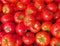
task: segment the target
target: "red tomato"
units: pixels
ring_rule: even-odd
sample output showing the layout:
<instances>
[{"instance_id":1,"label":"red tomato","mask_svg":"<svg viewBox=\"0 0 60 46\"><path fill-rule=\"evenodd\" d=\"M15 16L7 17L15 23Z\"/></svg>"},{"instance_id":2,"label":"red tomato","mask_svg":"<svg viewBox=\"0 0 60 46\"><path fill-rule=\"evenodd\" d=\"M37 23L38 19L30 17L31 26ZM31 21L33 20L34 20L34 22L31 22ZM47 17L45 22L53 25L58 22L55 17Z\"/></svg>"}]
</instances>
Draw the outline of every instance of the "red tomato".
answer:
<instances>
[{"instance_id":1,"label":"red tomato","mask_svg":"<svg viewBox=\"0 0 60 46\"><path fill-rule=\"evenodd\" d=\"M55 0L43 0L47 3L51 3Z\"/></svg>"},{"instance_id":2,"label":"red tomato","mask_svg":"<svg viewBox=\"0 0 60 46\"><path fill-rule=\"evenodd\" d=\"M28 5L29 4L31 0L22 0L24 1L20 0L22 3Z\"/></svg>"},{"instance_id":3,"label":"red tomato","mask_svg":"<svg viewBox=\"0 0 60 46\"><path fill-rule=\"evenodd\" d=\"M0 13L2 11L2 7L3 5L0 1Z\"/></svg>"},{"instance_id":4,"label":"red tomato","mask_svg":"<svg viewBox=\"0 0 60 46\"><path fill-rule=\"evenodd\" d=\"M56 22L60 22L60 18L56 20Z\"/></svg>"},{"instance_id":5,"label":"red tomato","mask_svg":"<svg viewBox=\"0 0 60 46\"><path fill-rule=\"evenodd\" d=\"M43 22L41 28L43 31L50 31L52 24L51 22Z\"/></svg>"},{"instance_id":6,"label":"red tomato","mask_svg":"<svg viewBox=\"0 0 60 46\"><path fill-rule=\"evenodd\" d=\"M21 23L17 25L16 28L16 33L20 35L21 36L25 35L26 31L27 31L25 25L22 23Z\"/></svg>"},{"instance_id":7,"label":"red tomato","mask_svg":"<svg viewBox=\"0 0 60 46\"><path fill-rule=\"evenodd\" d=\"M54 15L54 19L57 20L59 17L60 19L60 11L56 11Z\"/></svg>"},{"instance_id":8,"label":"red tomato","mask_svg":"<svg viewBox=\"0 0 60 46\"><path fill-rule=\"evenodd\" d=\"M60 38L60 23L56 23L51 26L51 30L50 30L53 36L58 37L56 38Z\"/></svg>"},{"instance_id":9,"label":"red tomato","mask_svg":"<svg viewBox=\"0 0 60 46\"><path fill-rule=\"evenodd\" d=\"M18 37L20 36L16 34L12 35L14 36L15 42L16 43L15 46L22 46L22 42L23 42L21 37Z\"/></svg>"},{"instance_id":10,"label":"red tomato","mask_svg":"<svg viewBox=\"0 0 60 46\"><path fill-rule=\"evenodd\" d=\"M29 26L31 32L35 33L39 32L41 28L41 25L38 21L33 23L32 22L31 26Z\"/></svg>"},{"instance_id":11,"label":"red tomato","mask_svg":"<svg viewBox=\"0 0 60 46\"><path fill-rule=\"evenodd\" d=\"M3 15L1 18L1 22L3 23L12 22L13 20L13 15L9 14L5 14L7 15Z\"/></svg>"},{"instance_id":12,"label":"red tomato","mask_svg":"<svg viewBox=\"0 0 60 46\"><path fill-rule=\"evenodd\" d=\"M30 45L34 42L35 38L34 34L32 32L28 32L22 37L24 44L29 45Z\"/></svg>"},{"instance_id":13,"label":"red tomato","mask_svg":"<svg viewBox=\"0 0 60 46\"><path fill-rule=\"evenodd\" d=\"M20 23L24 21L23 20L25 16L24 12L16 12L14 16L14 19L16 23Z\"/></svg>"},{"instance_id":14,"label":"red tomato","mask_svg":"<svg viewBox=\"0 0 60 46\"><path fill-rule=\"evenodd\" d=\"M20 10L25 10L26 9L26 5L22 4L21 2L17 2L17 9Z\"/></svg>"},{"instance_id":15,"label":"red tomato","mask_svg":"<svg viewBox=\"0 0 60 46\"><path fill-rule=\"evenodd\" d=\"M1 0L1 2L5 4L8 3L6 0Z\"/></svg>"},{"instance_id":16,"label":"red tomato","mask_svg":"<svg viewBox=\"0 0 60 46\"><path fill-rule=\"evenodd\" d=\"M31 15L26 15L24 19L24 22L25 26L30 26L31 24L31 23L35 22L35 18Z\"/></svg>"},{"instance_id":17,"label":"red tomato","mask_svg":"<svg viewBox=\"0 0 60 46\"><path fill-rule=\"evenodd\" d=\"M46 9L45 11L44 9L41 16L44 21L48 21L52 20L53 16L53 15L50 11Z\"/></svg>"},{"instance_id":18,"label":"red tomato","mask_svg":"<svg viewBox=\"0 0 60 46\"><path fill-rule=\"evenodd\" d=\"M27 15L31 15L36 16L36 13L37 11L33 3L29 4L25 10L25 14Z\"/></svg>"},{"instance_id":19,"label":"red tomato","mask_svg":"<svg viewBox=\"0 0 60 46\"><path fill-rule=\"evenodd\" d=\"M13 12L12 11L12 9L10 5L8 4L4 4L2 8L3 13L6 14Z\"/></svg>"},{"instance_id":20,"label":"red tomato","mask_svg":"<svg viewBox=\"0 0 60 46\"><path fill-rule=\"evenodd\" d=\"M0 44L1 46L2 38L2 37L7 33L3 32L0 32Z\"/></svg>"},{"instance_id":21,"label":"red tomato","mask_svg":"<svg viewBox=\"0 0 60 46\"><path fill-rule=\"evenodd\" d=\"M15 29L15 27L14 23L5 23L3 27L3 30L7 33L14 33Z\"/></svg>"},{"instance_id":22,"label":"red tomato","mask_svg":"<svg viewBox=\"0 0 60 46\"><path fill-rule=\"evenodd\" d=\"M7 34L3 36L2 39L2 45L0 46L15 46L15 40L13 39L13 35L9 34Z\"/></svg>"},{"instance_id":23,"label":"red tomato","mask_svg":"<svg viewBox=\"0 0 60 46\"><path fill-rule=\"evenodd\" d=\"M44 2L35 2L35 4L34 4L38 11L42 11L44 7Z\"/></svg>"},{"instance_id":24,"label":"red tomato","mask_svg":"<svg viewBox=\"0 0 60 46\"><path fill-rule=\"evenodd\" d=\"M50 41L50 46L60 46L60 39L56 38L52 38Z\"/></svg>"},{"instance_id":25,"label":"red tomato","mask_svg":"<svg viewBox=\"0 0 60 46\"><path fill-rule=\"evenodd\" d=\"M49 3L47 6L47 9L53 12L56 12L58 8L57 9L57 5L53 3Z\"/></svg>"},{"instance_id":26,"label":"red tomato","mask_svg":"<svg viewBox=\"0 0 60 46\"><path fill-rule=\"evenodd\" d=\"M50 38L49 34L46 32L38 32L36 35L36 40L35 40L38 45L41 46L47 46L49 44Z\"/></svg>"}]
</instances>

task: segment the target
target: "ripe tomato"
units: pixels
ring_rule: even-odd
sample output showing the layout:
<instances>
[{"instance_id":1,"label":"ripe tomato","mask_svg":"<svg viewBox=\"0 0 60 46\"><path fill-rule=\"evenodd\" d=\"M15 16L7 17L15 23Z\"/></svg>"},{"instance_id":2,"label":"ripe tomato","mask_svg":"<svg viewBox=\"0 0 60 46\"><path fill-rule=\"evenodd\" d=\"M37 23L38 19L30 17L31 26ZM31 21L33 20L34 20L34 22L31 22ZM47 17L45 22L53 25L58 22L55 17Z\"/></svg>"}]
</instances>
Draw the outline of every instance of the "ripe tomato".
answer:
<instances>
[{"instance_id":1,"label":"ripe tomato","mask_svg":"<svg viewBox=\"0 0 60 46\"><path fill-rule=\"evenodd\" d=\"M1 2L5 4L8 3L6 0L1 0Z\"/></svg>"},{"instance_id":2,"label":"ripe tomato","mask_svg":"<svg viewBox=\"0 0 60 46\"><path fill-rule=\"evenodd\" d=\"M7 34L3 36L2 39L2 46L15 46L15 40L13 39L13 35L9 34Z\"/></svg>"},{"instance_id":3,"label":"ripe tomato","mask_svg":"<svg viewBox=\"0 0 60 46\"><path fill-rule=\"evenodd\" d=\"M53 15L50 11L46 9L45 11L44 9L41 16L44 21L48 21L52 20L53 16Z\"/></svg>"},{"instance_id":4,"label":"ripe tomato","mask_svg":"<svg viewBox=\"0 0 60 46\"><path fill-rule=\"evenodd\" d=\"M41 28L41 24L37 21L33 23L32 22L31 26L29 26L31 32L35 33L39 32Z\"/></svg>"},{"instance_id":5,"label":"ripe tomato","mask_svg":"<svg viewBox=\"0 0 60 46\"><path fill-rule=\"evenodd\" d=\"M35 40L38 45L41 46L47 46L49 44L50 38L49 34L46 32L38 32L36 35L36 40Z\"/></svg>"},{"instance_id":6,"label":"ripe tomato","mask_svg":"<svg viewBox=\"0 0 60 46\"><path fill-rule=\"evenodd\" d=\"M14 16L14 19L16 23L20 23L24 21L23 20L25 16L24 12L16 12Z\"/></svg>"},{"instance_id":7,"label":"ripe tomato","mask_svg":"<svg viewBox=\"0 0 60 46\"><path fill-rule=\"evenodd\" d=\"M1 46L2 38L2 37L7 33L3 32L0 32L0 44Z\"/></svg>"},{"instance_id":8,"label":"ripe tomato","mask_svg":"<svg viewBox=\"0 0 60 46\"><path fill-rule=\"evenodd\" d=\"M17 2L17 4L16 5L18 10L25 10L26 9L26 5L22 4L21 2Z\"/></svg>"},{"instance_id":9,"label":"ripe tomato","mask_svg":"<svg viewBox=\"0 0 60 46\"><path fill-rule=\"evenodd\" d=\"M0 1L0 13L2 11L2 7L3 5Z\"/></svg>"},{"instance_id":10,"label":"ripe tomato","mask_svg":"<svg viewBox=\"0 0 60 46\"><path fill-rule=\"evenodd\" d=\"M25 26L30 26L34 21L35 23L35 18L31 15L26 15L24 18L24 22Z\"/></svg>"},{"instance_id":11,"label":"ripe tomato","mask_svg":"<svg viewBox=\"0 0 60 46\"><path fill-rule=\"evenodd\" d=\"M53 12L56 12L58 8L57 9L57 5L53 3L49 3L47 6L47 9Z\"/></svg>"},{"instance_id":12,"label":"ripe tomato","mask_svg":"<svg viewBox=\"0 0 60 46\"><path fill-rule=\"evenodd\" d=\"M30 45L34 42L35 38L34 34L32 32L28 32L22 37L24 44L29 45Z\"/></svg>"},{"instance_id":13,"label":"ripe tomato","mask_svg":"<svg viewBox=\"0 0 60 46\"><path fill-rule=\"evenodd\" d=\"M31 15L36 16L36 13L37 11L33 3L29 4L25 10L25 14L27 15Z\"/></svg>"},{"instance_id":14,"label":"ripe tomato","mask_svg":"<svg viewBox=\"0 0 60 46\"><path fill-rule=\"evenodd\" d=\"M10 5L8 4L4 4L2 8L3 13L6 14L13 12L12 11L12 9Z\"/></svg>"},{"instance_id":15,"label":"ripe tomato","mask_svg":"<svg viewBox=\"0 0 60 46\"><path fill-rule=\"evenodd\" d=\"M3 27L3 30L7 33L14 33L15 29L15 27L14 23L5 23Z\"/></svg>"},{"instance_id":16,"label":"ripe tomato","mask_svg":"<svg viewBox=\"0 0 60 46\"><path fill-rule=\"evenodd\" d=\"M55 0L44 0L47 4L50 3L51 3Z\"/></svg>"},{"instance_id":17,"label":"ripe tomato","mask_svg":"<svg viewBox=\"0 0 60 46\"><path fill-rule=\"evenodd\" d=\"M52 38L50 41L50 46L60 46L60 39L56 38Z\"/></svg>"},{"instance_id":18,"label":"ripe tomato","mask_svg":"<svg viewBox=\"0 0 60 46\"><path fill-rule=\"evenodd\" d=\"M1 22L3 23L12 22L13 20L13 16L10 14L5 14L7 15L3 15L1 18Z\"/></svg>"},{"instance_id":19,"label":"ripe tomato","mask_svg":"<svg viewBox=\"0 0 60 46\"><path fill-rule=\"evenodd\" d=\"M54 15L54 19L57 20L59 17L60 19L60 11L56 11Z\"/></svg>"},{"instance_id":20,"label":"ripe tomato","mask_svg":"<svg viewBox=\"0 0 60 46\"><path fill-rule=\"evenodd\" d=\"M60 22L60 18L56 20L56 22Z\"/></svg>"},{"instance_id":21,"label":"ripe tomato","mask_svg":"<svg viewBox=\"0 0 60 46\"><path fill-rule=\"evenodd\" d=\"M35 2L34 6L35 4L35 7L39 10L37 11L42 11L44 7L44 2Z\"/></svg>"},{"instance_id":22,"label":"ripe tomato","mask_svg":"<svg viewBox=\"0 0 60 46\"><path fill-rule=\"evenodd\" d=\"M23 42L21 37L18 36L20 35L14 34L13 36L15 40L15 44L16 42L15 46L22 46L22 42Z\"/></svg>"},{"instance_id":23,"label":"ripe tomato","mask_svg":"<svg viewBox=\"0 0 60 46\"><path fill-rule=\"evenodd\" d=\"M58 38L60 38L60 23L57 23L53 24L50 31L51 31L52 35Z\"/></svg>"},{"instance_id":24,"label":"ripe tomato","mask_svg":"<svg viewBox=\"0 0 60 46\"><path fill-rule=\"evenodd\" d=\"M23 4L28 5L29 4L31 0L22 0L24 1L20 0Z\"/></svg>"},{"instance_id":25,"label":"ripe tomato","mask_svg":"<svg viewBox=\"0 0 60 46\"><path fill-rule=\"evenodd\" d=\"M41 28L43 31L50 31L52 24L51 22L43 22Z\"/></svg>"},{"instance_id":26,"label":"ripe tomato","mask_svg":"<svg viewBox=\"0 0 60 46\"><path fill-rule=\"evenodd\" d=\"M21 23L17 25L16 28L16 33L20 35L21 36L25 35L26 31L27 31L25 25L22 23Z\"/></svg>"}]
</instances>

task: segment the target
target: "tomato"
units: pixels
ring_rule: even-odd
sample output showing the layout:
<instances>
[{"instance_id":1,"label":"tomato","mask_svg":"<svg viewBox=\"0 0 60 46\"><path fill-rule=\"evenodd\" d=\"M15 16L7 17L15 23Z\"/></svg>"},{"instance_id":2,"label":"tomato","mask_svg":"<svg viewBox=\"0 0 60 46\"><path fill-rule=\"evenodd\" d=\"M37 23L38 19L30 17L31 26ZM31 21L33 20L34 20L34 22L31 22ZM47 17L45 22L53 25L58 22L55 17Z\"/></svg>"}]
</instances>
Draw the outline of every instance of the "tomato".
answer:
<instances>
[{"instance_id":1,"label":"tomato","mask_svg":"<svg viewBox=\"0 0 60 46\"><path fill-rule=\"evenodd\" d=\"M60 39L56 38L52 38L50 41L50 46L60 46Z\"/></svg>"},{"instance_id":2,"label":"tomato","mask_svg":"<svg viewBox=\"0 0 60 46\"><path fill-rule=\"evenodd\" d=\"M7 33L14 33L15 29L15 24L11 22L12 23L5 23L3 27L3 30Z\"/></svg>"},{"instance_id":3,"label":"tomato","mask_svg":"<svg viewBox=\"0 0 60 46\"><path fill-rule=\"evenodd\" d=\"M39 32L41 28L41 25L38 21L33 23L32 22L31 26L29 26L31 32L35 33Z\"/></svg>"},{"instance_id":4,"label":"tomato","mask_svg":"<svg viewBox=\"0 0 60 46\"><path fill-rule=\"evenodd\" d=\"M20 10L25 10L26 9L26 5L22 4L21 2L17 2L17 9Z\"/></svg>"},{"instance_id":5,"label":"tomato","mask_svg":"<svg viewBox=\"0 0 60 46\"><path fill-rule=\"evenodd\" d=\"M2 39L2 45L0 46L15 46L15 40L13 39L13 35L9 34L7 34L3 36Z\"/></svg>"},{"instance_id":6,"label":"tomato","mask_svg":"<svg viewBox=\"0 0 60 46\"><path fill-rule=\"evenodd\" d=\"M28 5L29 4L31 0L22 0L24 1L20 0L22 3Z\"/></svg>"},{"instance_id":7,"label":"tomato","mask_svg":"<svg viewBox=\"0 0 60 46\"><path fill-rule=\"evenodd\" d=\"M3 32L0 32L0 44L1 46L2 38L2 37L7 33Z\"/></svg>"},{"instance_id":8,"label":"tomato","mask_svg":"<svg viewBox=\"0 0 60 46\"><path fill-rule=\"evenodd\" d=\"M35 2L35 4L34 4L38 11L42 11L44 7L44 2Z\"/></svg>"},{"instance_id":9,"label":"tomato","mask_svg":"<svg viewBox=\"0 0 60 46\"><path fill-rule=\"evenodd\" d=\"M22 46L22 42L23 42L21 37L18 36L20 35L14 34L13 37L15 40L15 44L16 42L15 46Z\"/></svg>"},{"instance_id":10,"label":"tomato","mask_svg":"<svg viewBox=\"0 0 60 46\"><path fill-rule=\"evenodd\" d=\"M51 26L51 30L50 30L53 36L58 37L56 38L60 38L60 23L56 23Z\"/></svg>"},{"instance_id":11,"label":"tomato","mask_svg":"<svg viewBox=\"0 0 60 46\"><path fill-rule=\"evenodd\" d=\"M46 9L47 10L43 10L42 15L41 15L43 20L45 21L49 21L52 20L53 16L53 15L50 11Z\"/></svg>"},{"instance_id":12,"label":"tomato","mask_svg":"<svg viewBox=\"0 0 60 46\"><path fill-rule=\"evenodd\" d=\"M2 10L2 6L3 6L1 2L0 3L0 13Z\"/></svg>"},{"instance_id":13,"label":"tomato","mask_svg":"<svg viewBox=\"0 0 60 46\"><path fill-rule=\"evenodd\" d=\"M58 10L60 10L60 3L58 3Z\"/></svg>"},{"instance_id":14,"label":"tomato","mask_svg":"<svg viewBox=\"0 0 60 46\"><path fill-rule=\"evenodd\" d=\"M36 35L36 40L35 40L38 45L41 46L47 46L49 44L50 38L49 34L46 32L38 32Z\"/></svg>"},{"instance_id":15,"label":"tomato","mask_svg":"<svg viewBox=\"0 0 60 46\"><path fill-rule=\"evenodd\" d=\"M20 35L21 36L25 35L26 31L27 31L25 25L22 23L21 23L17 25L16 28L16 33Z\"/></svg>"},{"instance_id":16,"label":"tomato","mask_svg":"<svg viewBox=\"0 0 60 46\"><path fill-rule=\"evenodd\" d=\"M55 0L44 0L47 4L50 3L51 3Z\"/></svg>"},{"instance_id":17,"label":"tomato","mask_svg":"<svg viewBox=\"0 0 60 46\"><path fill-rule=\"evenodd\" d=\"M57 10L57 5L53 3L49 3L47 6L47 9L53 12L56 12Z\"/></svg>"},{"instance_id":18,"label":"tomato","mask_svg":"<svg viewBox=\"0 0 60 46\"><path fill-rule=\"evenodd\" d=\"M25 10L25 14L27 15L31 15L36 16L36 13L37 11L33 3L29 4Z\"/></svg>"},{"instance_id":19,"label":"tomato","mask_svg":"<svg viewBox=\"0 0 60 46\"><path fill-rule=\"evenodd\" d=\"M24 25L26 26L30 26L31 24L31 23L35 22L35 18L31 15L26 15L24 18Z\"/></svg>"},{"instance_id":20,"label":"tomato","mask_svg":"<svg viewBox=\"0 0 60 46\"><path fill-rule=\"evenodd\" d=\"M16 12L14 16L14 19L16 23L20 23L24 21L23 20L25 16L26 15L22 12Z\"/></svg>"},{"instance_id":21,"label":"tomato","mask_svg":"<svg viewBox=\"0 0 60 46\"><path fill-rule=\"evenodd\" d=\"M12 11L12 9L10 5L8 4L4 4L2 8L2 12L5 14L11 13Z\"/></svg>"},{"instance_id":22,"label":"tomato","mask_svg":"<svg viewBox=\"0 0 60 46\"><path fill-rule=\"evenodd\" d=\"M1 2L5 4L8 3L6 0L1 0Z\"/></svg>"},{"instance_id":23,"label":"tomato","mask_svg":"<svg viewBox=\"0 0 60 46\"><path fill-rule=\"evenodd\" d=\"M22 37L24 44L29 45L30 45L34 42L35 38L34 34L32 32L28 32Z\"/></svg>"},{"instance_id":24,"label":"tomato","mask_svg":"<svg viewBox=\"0 0 60 46\"><path fill-rule=\"evenodd\" d=\"M56 22L60 22L60 18L56 20Z\"/></svg>"},{"instance_id":25,"label":"tomato","mask_svg":"<svg viewBox=\"0 0 60 46\"><path fill-rule=\"evenodd\" d=\"M57 20L59 17L60 19L60 11L56 11L54 15L54 19Z\"/></svg>"},{"instance_id":26,"label":"tomato","mask_svg":"<svg viewBox=\"0 0 60 46\"><path fill-rule=\"evenodd\" d=\"M5 14L7 15L3 15L1 18L1 22L3 23L12 22L13 20L13 15L9 14Z\"/></svg>"},{"instance_id":27,"label":"tomato","mask_svg":"<svg viewBox=\"0 0 60 46\"><path fill-rule=\"evenodd\" d=\"M52 24L51 22L43 22L41 28L43 31L50 31Z\"/></svg>"}]
</instances>

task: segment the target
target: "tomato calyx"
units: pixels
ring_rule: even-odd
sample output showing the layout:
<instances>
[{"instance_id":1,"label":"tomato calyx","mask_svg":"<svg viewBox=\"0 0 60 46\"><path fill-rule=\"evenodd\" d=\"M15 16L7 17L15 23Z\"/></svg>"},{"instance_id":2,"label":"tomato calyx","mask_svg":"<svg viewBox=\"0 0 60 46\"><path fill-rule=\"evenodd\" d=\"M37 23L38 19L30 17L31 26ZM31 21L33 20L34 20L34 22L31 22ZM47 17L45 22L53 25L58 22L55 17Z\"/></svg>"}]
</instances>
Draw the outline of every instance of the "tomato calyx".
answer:
<instances>
[{"instance_id":1,"label":"tomato calyx","mask_svg":"<svg viewBox=\"0 0 60 46\"><path fill-rule=\"evenodd\" d=\"M44 27L41 29L48 31L50 31L50 28L46 27Z\"/></svg>"},{"instance_id":2,"label":"tomato calyx","mask_svg":"<svg viewBox=\"0 0 60 46\"><path fill-rule=\"evenodd\" d=\"M8 26L5 28L8 32L10 30Z\"/></svg>"},{"instance_id":3,"label":"tomato calyx","mask_svg":"<svg viewBox=\"0 0 60 46\"><path fill-rule=\"evenodd\" d=\"M25 22L28 22L29 20L29 18L25 18Z\"/></svg>"},{"instance_id":4,"label":"tomato calyx","mask_svg":"<svg viewBox=\"0 0 60 46\"><path fill-rule=\"evenodd\" d=\"M24 18L24 15L19 15L19 18L22 18L20 19Z\"/></svg>"},{"instance_id":5,"label":"tomato calyx","mask_svg":"<svg viewBox=\"0 0 60 46\"><path fill-rule=\"evenodd\" d=\"M31 14L32 13L30 9L28 9L27 12L29 14Z\"/></svg>"}]
</instances>

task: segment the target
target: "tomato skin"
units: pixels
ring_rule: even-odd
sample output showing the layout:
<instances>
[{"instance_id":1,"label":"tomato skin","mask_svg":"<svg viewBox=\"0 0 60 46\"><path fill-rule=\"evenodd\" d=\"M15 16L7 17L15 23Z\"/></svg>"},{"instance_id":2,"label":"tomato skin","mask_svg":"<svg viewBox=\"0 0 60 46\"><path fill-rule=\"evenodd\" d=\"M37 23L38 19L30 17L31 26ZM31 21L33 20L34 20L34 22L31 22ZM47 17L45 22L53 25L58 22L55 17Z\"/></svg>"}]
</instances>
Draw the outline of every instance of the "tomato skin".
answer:
<instances>
[{"instance_id":1,"label":"tomato skin","mask_svg":"<svg viewBox=\"0 0 60 46\"><path fill-rule=\"evenodd\" d=\"M1 22L4 23L12 22L13 20L13 16L10 14L5 14L7 15L3 15L1 18Z\"/></svg>"},{"instance_id":2,"label":"tomato skin","mask_svg":"<svg viewBox=\"0 0 60 46\"><path fill-rule=\"evenodd\" d=\"M2 39L2 46L15 46L15 40L13 39L13 35L11 34L7 34L3 36Z\"/></svg>"},{"instance_id":3,"label":"tomato skin","mask_svg":"<svg viewBox=\"0 0 60 46\"><path fill-rule=\"evenodd\" d=\"M22 37L24 44L29 45L30 45L34 42L35 38L34 34L32 32L28 32Z\"/></svg>"},{"instance_id":4,"label":"tomato skin","mask_svg":"<svg viewBox=\"0 0 60 46\"><path fill-rule=\"evenodd\" d=\"M50 39L50 35L46 32L38 32L36 35L36 40L35 40L38 45L41 46L47 46L49 43Z\"/></svg>"},{"instance_id":5,"label":"tomato skin","mask_svg":"<svg viewBox=\"0 0 60 46\"><path fill-rule=\"evenodd\" d=\"M52 24L51 22L43 22L41 28L43 31L50 31Z\"/></svg>"},{"instance_id":6,"label":"tomato skin","mask_svg":"<svg viewBox=\"0 0 60 46\"><path fill-rule=\"evenodd\" d=\"M53 15L50 11L46 9L47 10L43 10L42 14L41 17L42 15L42 20L47 21L48 21L52 20L53 16Z\"/></svg>"},{"instance_id":7,"label":"tomato skin","mask_svg":"<svg viewBox=\"0 0 60 46\"><path fill-rule=\"evenodd\" d=\"M52 38L50 41L50 46L60 46L60 39L56 38Z\"/></svg>"},{"instance_id":8,"label":"tomato skin","mask_svg":"<svg viewBox=\"0 0 60 46\"><path fill-rule=\"evenodd\" d=\"M25 10L26 9L26 5L22 4L21 2L17 2L17 10Z\"/></svg>"},{"instance_id":9,"label":"tomato skin","mask_svg":"<svg viewBox=\"0 0 60 46\"><path fill-rule=\"evenodd\" d=\"M22 0L24 1L20 0L23 4L28 5L30 2L30 0Z\"/></svg>"},{"instance_id":10,"label":"tomato skin","mask_svg":"<svg viewBox=\"0 0 60 46\"><path fill-rule=\"evenodd\" d=\"M60 19L60 11L56 11L54 15L54 19L57 20L59 17Z\"/></svg>"},{"instance_id":11,"label":"tomato skin","mask_svg":"<svg viewBox=\"0 0 60 46\"><path fill-rule=\"evenodd\" d=\"M35 18L31 15L26 15L24 18L24 25L29 27L34 21L35 23Z\"/></svg>"},{"instance_id":12,"label":"tomato skin","mask_svg":"<svg viewBox=\"0 0 60 46\"><path fill-rule=\"evenodd\" d=\"M54 0L44 0L47 4L50 3L54 2L52 1Z\"/></svg>"},{"instance_id":13,"label":"tomato skin","mask_svg":"<svg viewBox=\"0 0 60 46\"><path fill-rule=\"evenodd\" d=\"M31 32L35 33L39 32L41 28L41 24L37 21L33 23L32 22L31 26L29 26Z\"/></svg>"},{"instance_id":14,"label":"tomato skin","mask_svg":"<svg viewBox=\"0 0 60 46\"><path fill-rule=\"evenodd\" d=\"M57 23L60 22L60 18L56 20Z\"/></svg>"},{"instance_id":15,"label":"tomato skin","mask_svg":"<svg viewBox=\"0 0 60 46\"><path fill-rule=\"evenodd\" d=\"M60 0L55 0L55 2L60 2Z\"/></svg>"},{"instance_id":16,"label":"tomato skin","mask_svg":"<svg viewBox=\"0 0 60 46\"><path fill-rule=\"evenodd\" d=\"M58 3L58 10L60 10L60 3Z\"/></svg>"},{"instance_id":17,"label":"tomato skin","mask_svg":"<svg viewBox=\"0 0 60 46\"><path fill-rule=\"evenodd\" d=\"M0 32L0 44L1 46L2 38L2 37L7 33L3 32Z\"/></svg>"},{"instance_id":18,"label":"tomato skin","mask_svg":"<svg viewBox=\"0 0 60 46\"><path fill-rule=\"evenodd\" d=\"M49 3L47 6L47 9L53 12L56 12L58 8L57 9L57 5L53 3Z\"/></svg>"},{"instance_id":19,"label":"tomato skin","mask_svg":"<svg viewBox=\"0 0 60 46\"><path fill-rule=\"evenodd\" d=\"M14 19L16 23L20 23L24 21L23 20L25 16L24 12L16 12L14 16Z\"/></svg>"},{"instance_id":20,"label":"tomato skin","mask_svg":"<svg viewBox=\"0 0 60 46\"><path fill-rule=\"evenodd\" d=\"M14 34L13 37L15 40L16 46L22 46L22 42L23 42L21 37L18 36L20 35Z\"/></svg>"},{"instance_id":21,"label":"tomato skin","mask_svg":"<svg viewBox=\"0 0 60 46\"><path fill-rule=\"evenodd\" d=\"M41 12L43 9L45 5L44 6L44 2L35 2L34 6L35 4L35 6L38 10L39 11Z\"/></svg>"},{"instance_id":22,"label":"tomato skin","mask_svg":"<svg viewBox=\"0 0 60 46\"><path fill-rule=\"evenodd\" d=\"M13 23L5 23L3 26L3 30L7 33L13 33L15 31L14 27L15 29L15 24Z\"/></svg>"},{"instance_id":23,"label":"tomato skin","mask_svg":"<svg viewBox=\"0 0 60 46\"><path fill-rule=\"evenodd\" d=\"M8 4L4 4L2 8L2 12L5 14L8 14L12 12L12 9L10 5Z\"/></svg>"},{"instance_id":24,"label":"tomato skin","mask_svg":"<svg viewBox=\"0 0 60 46\"><path fill-rule=\"evenodd\" d=\"M26 31L27 31L25 25L22 23L21 23L17 25L16 28L16 33L21 36L25 35Z\"/></svg>"},{"instance_id":25,"label":"tomato skin","mask_svg":"<svg viewBox=\"0 0 60 46\"><path fill-rule=\"evenodd\" d=\"M28 15L33 15L35 18L37 10L32 2L31 4L27 5L27 8L25 10L25 14Z\"/></svg>"},{"instance_id":26,"label":"tomato skin","mask_svg":"<svg viewBox=\"0 0 60 46\"><path fill-rule=\"evenodd\" d=\"M52 35L58 38L60 38L60 23L57 23L53 24L50 31L51 31Z\"/></svg>"}]
</instances>

